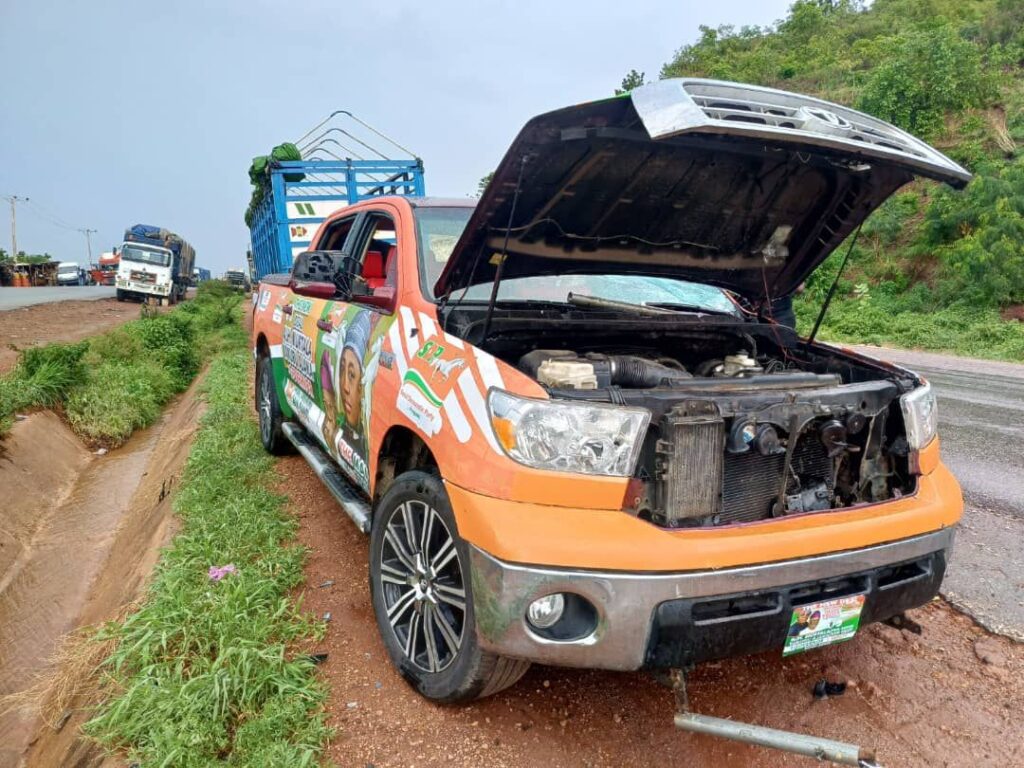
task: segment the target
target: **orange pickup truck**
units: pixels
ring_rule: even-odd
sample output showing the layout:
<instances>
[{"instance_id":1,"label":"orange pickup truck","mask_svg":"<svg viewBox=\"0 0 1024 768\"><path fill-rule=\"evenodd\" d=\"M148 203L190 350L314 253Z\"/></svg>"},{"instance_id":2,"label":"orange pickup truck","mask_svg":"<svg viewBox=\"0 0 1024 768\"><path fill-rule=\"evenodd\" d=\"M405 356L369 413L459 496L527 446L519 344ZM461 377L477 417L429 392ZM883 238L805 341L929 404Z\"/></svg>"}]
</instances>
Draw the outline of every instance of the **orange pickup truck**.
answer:
<instances>
[{"instance_id":1,"label":"orange pickup truck","mask_svg":"<svg viewBox=\"0 0 1024 768\"><path fill-rule=\"evenodd\" d=\"M520 132L479 201L380 197L342 209L326 220L289 275L266 276L255 294L253 334L260 433L267 451L299 450L370 541L370 589L381 636L394 665L423 696L448 703L486 696L515 683L531 662L622 670L686 668L701 661L773 649L786 655L848 639L865 625L928 602L939 590L963 502L958 484L940 460L934 396L925 380L906 370L804 337L772 319L772 306L792 293L881 203L916 175L963 187L968 171L894 126L837 105L786 92L717 81L664 80L619 97L558 110L532 119Z\"/></svg>"}]
</instances>

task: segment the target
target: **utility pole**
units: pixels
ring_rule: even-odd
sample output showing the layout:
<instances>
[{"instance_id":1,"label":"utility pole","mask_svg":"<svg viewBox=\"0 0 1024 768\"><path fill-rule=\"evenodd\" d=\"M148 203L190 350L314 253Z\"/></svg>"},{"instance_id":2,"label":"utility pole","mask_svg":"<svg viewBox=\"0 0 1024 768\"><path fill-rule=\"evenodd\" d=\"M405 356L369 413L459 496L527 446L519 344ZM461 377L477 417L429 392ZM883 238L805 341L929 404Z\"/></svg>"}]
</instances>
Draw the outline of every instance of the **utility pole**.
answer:
<instances>
[{"instance_id":1,"label":"utility pole","mask_svg":"<svg viewBox=\"0 0 1024 768\"><path fill-rule=\"evenodd\" d=\"M90 234L98 231L94 229L85 228L78 230L85 235L87 243L88 257L88 264L91 268L92 264L92 256L91 247Z\"/></svg>"},{"instance_id":2,"label":"utility pole","mask_svg":"<svg viewBox=\"0 0 1024 768\"><path fill-rule=\"evenodd\" d=\"M11 212L11 227L12 249L11 257L16 265L18 262L18 253L16 235L16 203L21 202L28 202L30 198L14 195L6 197L10 204Z\"/></svg>"}]
</instances>

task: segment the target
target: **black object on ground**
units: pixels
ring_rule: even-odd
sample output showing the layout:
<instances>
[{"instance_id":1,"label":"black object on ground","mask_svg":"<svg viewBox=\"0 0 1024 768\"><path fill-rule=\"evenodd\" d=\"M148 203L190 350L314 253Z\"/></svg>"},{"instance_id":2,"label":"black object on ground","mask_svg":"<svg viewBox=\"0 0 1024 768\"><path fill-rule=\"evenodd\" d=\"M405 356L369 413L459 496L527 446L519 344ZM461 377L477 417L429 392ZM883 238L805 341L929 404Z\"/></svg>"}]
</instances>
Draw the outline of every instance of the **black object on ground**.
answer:
<instances>
[{"instance_id":1,"label":"black object on ground","mask_svg":"<svg viewBox=\"0 0 1024 768\"><path fill-rule=\"evenodd\" d=\"M847 686L846 682L830 682L823 678L816 682L813 687L812 692L815 698L824 698L828 696L837 696L842 695L845 691Z\"/></svg>"}]
</instances>

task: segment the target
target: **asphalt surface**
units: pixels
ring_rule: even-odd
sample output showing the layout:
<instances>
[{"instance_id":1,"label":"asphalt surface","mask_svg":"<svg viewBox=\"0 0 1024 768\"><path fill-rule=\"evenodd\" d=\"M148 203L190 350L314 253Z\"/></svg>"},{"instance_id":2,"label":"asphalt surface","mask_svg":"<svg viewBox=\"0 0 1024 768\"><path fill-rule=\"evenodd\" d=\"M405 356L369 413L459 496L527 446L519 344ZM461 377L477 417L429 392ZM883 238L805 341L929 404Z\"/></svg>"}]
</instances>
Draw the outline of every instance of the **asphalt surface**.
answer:
<instances>
[{"instance_id":1,"label":"asphalt surface","mask_svg":"<svg viewBox=\"0 0 1024 768\"><path fill-rule=\"evenodd\" d=\"M112 286L78 286L60 287L50 286L48 287L18 288L0 287L0 311L9 310L29 306L68 300L93 300L116 297L116 289Z\"/></svg>"},{"instance_id":2,"label":"asphalt surface","mask_svg":"<svg viewBox=\"0 0 1024 768\"><path fill-rule=\"evenodd\" d=\"M965 496L965 513L958 532L953 556L943 587L943 596L991 630L1024 642L1024 447L1024 365L979 360L936 354L857 346L858 350L912 369L929 380L938 395L939 427L943 460L960 481Z\"/></svg>"}]
</instances>

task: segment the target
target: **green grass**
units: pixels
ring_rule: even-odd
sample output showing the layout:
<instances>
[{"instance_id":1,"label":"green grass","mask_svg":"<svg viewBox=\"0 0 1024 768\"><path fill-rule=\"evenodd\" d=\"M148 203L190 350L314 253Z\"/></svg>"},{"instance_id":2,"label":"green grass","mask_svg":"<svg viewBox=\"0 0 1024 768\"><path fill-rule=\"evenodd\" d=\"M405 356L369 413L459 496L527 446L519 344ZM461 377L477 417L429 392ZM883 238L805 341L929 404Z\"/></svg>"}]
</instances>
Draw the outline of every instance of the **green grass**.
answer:
<instances>
[{"instance_id":1,"label":"green grass","mask_svg":"<svg viewBox=\"0 0 1024 768\"><path fill-rule=\"evenodd\" d=\"M14 413L40 407L62 408L72 428L91 445L114 446L123 443L134 430L152 424L169 398L188 387L203 361L227 344L236 342L245 335L235 320L242 296L215 282L202 283L195 299L165 314L152 314L144 305L140 319L77 344L52 344L23 351L15 370L0 379L0 436L9 428Z\"/></svg>"},{"instance_id":2,"label":"green grass","mask_svg":"<svg viewBox=\"0 0 1024 768\"><path fill-rule=\"evenodd\" d=\"M257 766L301 766L318 764L329 733L323 708L327 690L316 678L313 663L295 650L298 645L323 629L301 615L289 592L302 582L303 549L293 542L297 522L284 511L283 498L272 490L275 480L272 460L262 449L250 404L251 363L244 335L229 341L213 361L202 389L208 404L173 506L183 525L169 549L164 552L142 607L121 623L106 625L96 639L116 641L116 649L101 668L106 698L85 730L110 750L120 750L143 765L206 766L214 764ZM209 566L234 563L238 572L214 583L207 576Z\"/></svg>"},{"instance_id":3,"label":"green grass","mask_svg":"<svg viewBox=\"0 0 1024 768\"><path fill-rule=\"evenodd\" d=\"M953 353L964 356L1021 362L1024 358L1024 323L1004 321L996 309L981 307L973 307L959 303L926 311L909 308L897 301L869 295L861 299L836 297L832 303L819 332L821 340L870 344ZM798 329L805 334L810 332L821 304L808 301L797 301Z\"/></svg>"}]
</instances>

